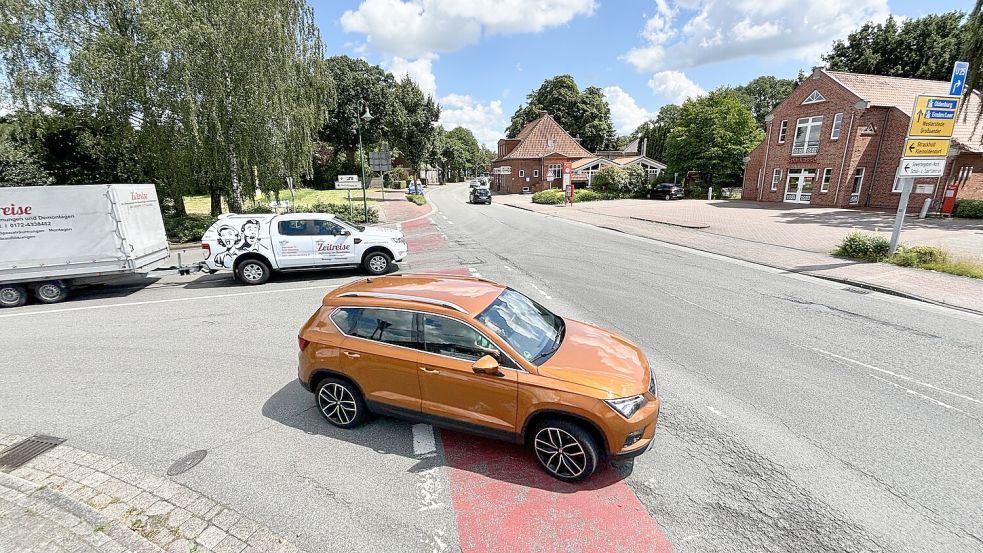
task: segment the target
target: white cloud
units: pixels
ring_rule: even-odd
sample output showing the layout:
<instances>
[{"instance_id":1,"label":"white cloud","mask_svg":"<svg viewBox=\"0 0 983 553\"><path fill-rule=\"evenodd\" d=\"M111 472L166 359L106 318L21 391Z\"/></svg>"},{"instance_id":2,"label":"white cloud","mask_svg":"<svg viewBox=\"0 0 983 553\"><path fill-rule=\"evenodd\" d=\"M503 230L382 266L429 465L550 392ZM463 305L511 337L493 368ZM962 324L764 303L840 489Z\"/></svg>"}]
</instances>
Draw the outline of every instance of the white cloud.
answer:
<instances>
[{"instance_id":1,"label":"white cloud","mask_svg":"<svg viewBox=\"0 0 983 553\"><path fill-rule=\"evenodd\" d=\"M477 102L469 95L450 94L440 99L441 109L440 124L447 130L459 126L470 129L474 134L478 142L494 150L499 139L504 137L504 131L508 124L503 111L501 100L496 100L485 103Z\"/></svg>"},{"instance_id":2,"label":"white cloud","mask_svg":"<svg viewBox=\"0 0 983 553\"><path fill-rule=\"evenodd\" d=\"M627 134L635 130L639 125L656 115L638 106L634 98L618 86L609 86L602 89L611 111L612 121L617 131L622 134Z\"/></svg>"},{"instance_id":3,"label":"white cloud","mask_svg":"<svg viewBox=\"0 0 983 553\"><path fill-rule=\"evenodd\" d=\"M424 56L412 61L399 57L392 58L386 67L397 79L401 79L405 76L409 76L420 88L424 94L436 97L436 79L432 70L432 63L438 56L431 54L425 54Z\"/></svg>"},{"instance_id":4,"label":"white cloud","mask_svg":"<svg viewBox=\"0 0 983 553\"><path fill-rule=\"evenodd\" d=\"M691 80L683 73L679 71L670 70L656 73L647 83L654 93L665 98L670 102L678 104L683 102L688 98L705 94L705 90Z\"/></svg>"},{"instance_id":5,"label":"white cloud","mask_svg":"<svg viewBox=\"0 0 983 553\"><path fill-rule=\"evenodd\" d=\"M656 13L648 19L640 34L646 43L627 52L624 58L639 70L650 71L676 70L755 56L783 59L799 59L810 62L816 61L835 39L844 37L849 31L868 21L881 20L888 15L887 0L828 0L809 2L798 0L680 0L670 3L666 0L656 0Z\"/></svg>"},{"instance_id":6,"label":"white cloud","mask_svg":"<svg viewBox=\"0 0 983 553\"><path fill-rule=\"evenodd\" d=\"M504 34L541 31L547 28L564 25L579 15L592 15L596 4L596 0L539 0L533 8L524 0L500 0L493 2L478 0L363 0L356 10L346 10L339 21L345 31L366 34L369 45L391 55L415 59L429 52L449 52L477 42L483 34Z\"/></svg>"}]
</instances>

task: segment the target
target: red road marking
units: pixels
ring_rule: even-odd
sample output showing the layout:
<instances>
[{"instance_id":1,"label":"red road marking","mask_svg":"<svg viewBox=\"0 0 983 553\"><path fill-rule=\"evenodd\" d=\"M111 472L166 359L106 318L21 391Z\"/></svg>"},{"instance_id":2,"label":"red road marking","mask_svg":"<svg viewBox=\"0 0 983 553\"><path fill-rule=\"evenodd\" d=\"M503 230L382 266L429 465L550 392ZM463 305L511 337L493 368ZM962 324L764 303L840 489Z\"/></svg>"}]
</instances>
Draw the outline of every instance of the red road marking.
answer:
<instances>
[{"instance_id":1,"label":"red road marking","mask_svg":"<svg viewBox=\"0 0 983 553\"><path fill-rule=\"evenodd\" d=\"M441 431L440 435L446 460L449 466L449 480L462 550L471 553L511 551L560 552L648 552L668 553L673 550L667 538L629 487L612 468L605 466L584 483L566 484L546 475L537 464L531 452L520 446L482 439L449 431Z\"/></svg>"}]
</instances>

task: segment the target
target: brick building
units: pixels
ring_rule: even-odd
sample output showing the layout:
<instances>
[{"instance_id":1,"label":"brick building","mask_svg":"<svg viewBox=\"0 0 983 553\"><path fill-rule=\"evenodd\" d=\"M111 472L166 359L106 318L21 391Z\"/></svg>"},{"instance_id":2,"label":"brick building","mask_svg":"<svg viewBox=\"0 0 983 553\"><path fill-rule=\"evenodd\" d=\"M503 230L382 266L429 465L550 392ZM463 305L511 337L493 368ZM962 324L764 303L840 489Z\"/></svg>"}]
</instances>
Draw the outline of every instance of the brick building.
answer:
<instances>
[{"instance_id":1,"label":"brick building","mask_svg":"<svg viewBox=\"0 0 983 553\"><path fill-rule=\"evenodd\" d=\"M915 98L919 94L947 95L949 82L855 74L817 69L766 117L766 138L749 156L743 183L743 199L842 207L897 208L903 184L896 176ZM980 94L975 91L959 116L944 176L914 179L908 210L919 211L926 197L934 199L933 210L939 209L946 182L957 182L959 198L983 199L983 150L979 114Z\"/></svg>"}]
</instances>

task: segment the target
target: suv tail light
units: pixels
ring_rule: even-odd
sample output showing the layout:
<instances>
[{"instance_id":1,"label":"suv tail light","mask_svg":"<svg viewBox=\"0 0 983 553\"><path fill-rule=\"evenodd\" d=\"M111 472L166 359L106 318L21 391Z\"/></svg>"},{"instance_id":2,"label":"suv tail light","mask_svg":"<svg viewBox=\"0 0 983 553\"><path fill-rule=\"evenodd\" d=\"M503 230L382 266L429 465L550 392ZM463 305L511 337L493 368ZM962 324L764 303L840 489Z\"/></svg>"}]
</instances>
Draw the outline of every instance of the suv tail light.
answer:
<instances>
[{"instance_id":1,"label":"suv tail light","mask_svg":"<svg viewBox=\"0 0 983 553\"><path fill-rule=\"evenodd\" d=\"M305 339L302 337L298 336L298 345L300 350L302 351L306 349L306 348L310 343L310 341Z\"/></svg>"},{"instance_id":2,"label":"suv tail light","mask_svg":"<svg viewBox=\"0 0 983 553\"><path fill-rule=\"evenodd\" d=\"M202 243L200 248L204 251L205 257L206 259L210 257L210 245L206 243Z\"/></svg>"}]
</instances>

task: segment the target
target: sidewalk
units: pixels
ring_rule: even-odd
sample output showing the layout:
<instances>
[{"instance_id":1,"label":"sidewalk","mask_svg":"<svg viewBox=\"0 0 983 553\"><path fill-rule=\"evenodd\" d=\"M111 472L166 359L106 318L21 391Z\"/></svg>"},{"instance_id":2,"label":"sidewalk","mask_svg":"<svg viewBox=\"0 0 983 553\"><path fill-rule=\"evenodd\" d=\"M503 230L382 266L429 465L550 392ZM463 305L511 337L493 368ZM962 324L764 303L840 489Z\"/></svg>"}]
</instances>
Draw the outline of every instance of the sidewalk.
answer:
<instances>
[{"instance_id":1,"label":"sidewalk","mask_svg":"<svg viewBox=\"0 0 983 553\"><path fill-rule=\"evenodd\" d=\"M378 202L374 205L379 209L380 223L385 224L394 224L426 216L430 214L434 208L429 202L421 207L407 200L405 190L393 189L385 189L384 200L381 189L370 189L368 197Z\"/></svg>"},{"instance_id":2,"label":"sidewalk","mask_svg":"<svg viewBox=\"0 0 983 553\"><path fill-rule=\"evenodd\" d=\"M46 452L8 474L0 472L0 553L31 551L65 551L93 553L226 552L296 552L300 550L266 528L236 512L169 479L151 474L114 459L61 445ZM0 450L23 439L17 435L0 434Z\"/></svg>"},{"instance_id":3,"label":"sidewalk","mask_svg":"<svg viewBox=\"0 0 983 553\"><path fill-rule=\"evenodd\" d=\"M804 227L801 223L791 228L792 223L771 223L770 228L759 224L753 233L743 234L738 227L742 218L746 221L763 215L755 213L756 204L733 205L726 215L710 220L687 217L680 211L691 207L683 205L694 201L659 202L646 200L627 200L581 203L571 208L533 204L529 195L498 195L495 202L551 216L567 219L794 272L983 314L983 281L918 269L900 267L884 263L868 263L834 257L824 253L834 248L831 244L818 252L814 244L805 245L800 241L786 239L791 233L800 236L817 234L828 237L831 233L820 228L820 222ZM949 240L975 244L980 223L967 223L962 238L952 235ZM647 204L671 204L664 207L652 205L651 209L674 209L676 213L656 219L648 212L643 214L638 210L650 208ZM883 214L860 212L857 220L883 218ZM906 227L902 241L916 242L911 235ZM819 213L802 213L803 216L818 217ZM693 206L694 210L707 211L701 206ZM749 221L744 226L753 226Z\"/></svg>"}]
</instances>

